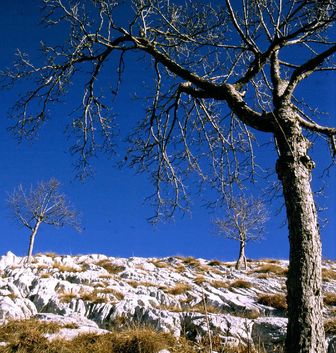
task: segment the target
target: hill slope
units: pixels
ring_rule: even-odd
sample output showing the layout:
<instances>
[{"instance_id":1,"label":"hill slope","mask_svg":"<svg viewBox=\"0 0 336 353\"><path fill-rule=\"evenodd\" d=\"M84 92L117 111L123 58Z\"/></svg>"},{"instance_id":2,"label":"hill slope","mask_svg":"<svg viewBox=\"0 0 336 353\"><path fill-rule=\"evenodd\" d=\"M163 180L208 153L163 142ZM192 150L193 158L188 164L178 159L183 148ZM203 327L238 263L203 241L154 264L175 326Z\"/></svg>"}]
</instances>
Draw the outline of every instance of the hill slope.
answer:
<instances>
[{"instance_id":1,"label":"hill slope","mask_svg":"<svg viewBox=\"0 0 336 353\"><path fill-rule=\"evenodd\" d=\"M233 263L190 258L172 257L159 259L155 258L114 258L103 255L59 256L54 254L36 255L28 268L24 266L24 258L16 257L12 252L0 258L0 324L12 319L35 318L42 320L67 324L65 328L48 336L70 339L83 332L103 333L107 330L128 326L132 324L150 326L160 331L173 333L175 337L184 336L193 341L199 341L210 335L223 343L229 343L233 345L262 342L268 350L275 344L282 344L285 336L286 323L285 283L287 267L287 261L266 260L250 262L248 271L235 271ZM329 262L324 265L325 314L329 341L335 332L336 322L333 318L336 311L336 264Z\"/></svg>"}]
</instances>

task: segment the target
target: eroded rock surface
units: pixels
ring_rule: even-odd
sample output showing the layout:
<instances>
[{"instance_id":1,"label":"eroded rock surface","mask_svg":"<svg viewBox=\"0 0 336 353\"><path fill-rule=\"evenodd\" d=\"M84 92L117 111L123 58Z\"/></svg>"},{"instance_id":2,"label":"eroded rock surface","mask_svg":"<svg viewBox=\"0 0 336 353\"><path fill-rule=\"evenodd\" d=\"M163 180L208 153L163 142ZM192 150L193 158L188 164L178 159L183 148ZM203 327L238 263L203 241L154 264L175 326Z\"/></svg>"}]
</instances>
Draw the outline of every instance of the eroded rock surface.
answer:
<instances>
[{"instance_id":1,"label":"eroded rock surface","mask_svg":"<svg viewBox=\"0 0 336 353\"><path fill-rule=\"evenodd\" d=\"M25 258L20 258L9 252L0 258L0 324L12 319L35 318L41 320L56 321L66 326L57 335L65 339L72 339L77 334L86 332L103 333L114 328L133 323L150 325L159 330L173 332L175 336L185 335L190 339L196 341L209 334L220 337L223 343L237 344L241 343L250 344L262 342L267 346L283 342L286 332L286 322L284 302L285 290L286 261L267 260L250 262L248 271L235 271L233 263L178 257L158 258L116 258L98 254L77 256L37 255L29 267L25 266ZM335 291L336 282L331 275L335 272L336 279L336 265L328 262L325 266L330 278L324 285L325 293ZM334 352L335 339L328 337L330 344L330 352ZM326 316L332 316L332 308L326 307ZM50 335L49 340L56 336Z\"/></svg>"}]
</instances>

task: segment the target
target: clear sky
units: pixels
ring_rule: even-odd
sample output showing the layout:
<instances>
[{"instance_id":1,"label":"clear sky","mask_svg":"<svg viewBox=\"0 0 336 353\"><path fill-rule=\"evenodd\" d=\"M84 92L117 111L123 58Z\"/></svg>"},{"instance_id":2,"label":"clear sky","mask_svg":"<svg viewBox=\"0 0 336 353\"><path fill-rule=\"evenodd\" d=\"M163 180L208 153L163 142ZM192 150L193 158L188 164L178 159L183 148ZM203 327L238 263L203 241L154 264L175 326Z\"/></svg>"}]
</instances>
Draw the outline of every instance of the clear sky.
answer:
<instances>
[{"instance_id":1,"label":"clear sky","mask_svg":"<svg viewBox=\"0 0 336 353\"><path fill-rule=\"evenodd\" d=\"M10 122L7 118L7 112L17 97L16 87L9 91L1 91L0 111L0 159L1 163L0 182L0 227L1 231L0 254L10 250L19 255L25 255L28 243L28 233L26 229L19 228L10 216L6 204L7 195L20 183L28 187L38 181L56 177L62 184L62 189L68 196L72 203L82 214L83 231L79 234L68 228L56 229L46 226L42 226L36 240L35 252L52 251L67 254L90 253L104 253L111 256L158 256L181 255L231 260L236 257L238 246L234 242L215 236L211 222L215 215L202 206L201 199L194 199L191 214L177 214L173 221L152 226L147 222L147 218L153 215L153 208L143 200L154 191L146 175L137 175L131 170L115 168L115 161L100 154L93 162L96 175L83 183L77 180L73 168L74 160L67 151L69 145L64 134L64 120L69 109L68 101L52 109L52 119L43 127L34 141L19 144L7 131ZM47 32L39 25L40 17L39 1L3 0L1 4L0 21L1 38L0 43L0 67L9 66L13 60L15 49L19 48L37 57L37 50L40 40L55 41L63 34L56 31ZM277 214L280 203L274 201L264 240L248 245L247 256L253 258L269 257L288 258L287 226L281 226L285 218L284 213ZM131 118L142 115L142 107L140 103L131 99L132 91L138 89L143 71L135 62L128 70L123 83L122 94L115 109L118 114L121 130L126 131ZM335 223L335 170L330 170L330 176L323 179L326 197L321 201L321 206L328 206L328 210L320 215L329 219L329 223L321 230L323 242L324 257L336 259ZM329 111L334 119L336 108L335 97L336 89L335 78L325 77L322 83L318 77L310 81L310 86L304 93L323 110ZM323 166L327 165L329 159L328 150L318 147L313 152L318 167L314 174L317 189L320 185ZM261 163L266 167L274 165L274 155L266 153L262 155ZM136 81L138 86L132 87L132 81Z\"/></svg>"}]
</instances>

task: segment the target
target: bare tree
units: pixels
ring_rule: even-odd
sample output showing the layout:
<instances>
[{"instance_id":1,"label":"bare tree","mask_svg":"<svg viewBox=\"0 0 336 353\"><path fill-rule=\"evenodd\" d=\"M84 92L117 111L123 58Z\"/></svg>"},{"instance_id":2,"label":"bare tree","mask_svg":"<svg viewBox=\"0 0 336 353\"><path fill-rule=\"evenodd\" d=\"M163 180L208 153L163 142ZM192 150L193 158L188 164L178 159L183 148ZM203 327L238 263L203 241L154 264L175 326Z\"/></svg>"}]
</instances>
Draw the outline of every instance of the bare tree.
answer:
<instances>
[{"instance_id":1,"label":"bare tree","mask_svg":"<svg viewBox=\"0 0 336 353\"><path fill-rule=\"evenodd\" d=\"M78 153L84 170L88 165L88 158L95 153L98 146L109 147L111 121L108 109L111 103L102 93L106 87L101 82L111 78L109 87L114 84L113 95L118 93L128 53L139 54L153 69L154 86L148 93L148 106L144 119L139 122L139 128L130 137L131 143L127 158L130 164L151 175L155 188L158 216L171 214L176 207L188 207L186 178L195 173L223 193L231 183L253 177L255 164L253 131L259 139L264 134L272 137L279 158L273 163L282 186L287 213L290 248L287 288L288 314L287 353L318 353L325 352L321 289L321 243L311 183L312 170L315 165L308 152L312 143L329 142L332 153L336 153L336 129L303 100L296 97L297 88L305 83L310 76L335 72L336 43L334 39L336 15L336 0L262 0L234 2L226 0L215 6L208 2L199 3L187 0L184 5L177 1L153 0L114 1L104 0L89 0L82 2L67 0L45 0L45 24L61 26L69 30L69 37L59 46L41 45L46 60L44 66L35 65L26 54L18 51L18 60L13 69L3 73L9 82L24 78L31 79L32 89L20 99L13 112L16 123L14 130L23 137L33 133L46 119L49 104L58 102L79 74L88 74L83 89L83 98L78 112L69 123L77 138L72 150ZM127 17L119 17L119 13L126 13ZM100 131L104 139L98 139Z\"/></svg>"},{"instance_id":2,"label":"bare tree","mask_svg":"<svg viewBox=\"0 0 336 353\"><path fill-rule=\"evenodd\" d=\"M255 241L261 239L264 233L264 226L268 218L266 210L262 201L251 197L249 198L242 196L235 197L230 200L227 206L223 217L215 220L214 223L217 229L217 232L225 237L239 242L239 255L235 267L236 269L247 268L247 264L245 252L246 243L250 241Z\"/></svg>"},{"instance_id":3,"label":"bare tree","mask_svg":"<svg viewBox=\"0 0 336 353\"><path fill-rule=\"evenodd\" d=\"M51 179L46 182L39 182L36 187L31 187L28 193L21 184L9 195L8 202L9 208L17 222L30 230L30 238L28 252L27 262L29 265L32 254L36 235L41 225L45 224L57 227L61 227L68 225L73 227L79 230L78 216L76 211L71 209L64 195L59 192L60 183L55 179Z\"/></svg>"}]
</instances>

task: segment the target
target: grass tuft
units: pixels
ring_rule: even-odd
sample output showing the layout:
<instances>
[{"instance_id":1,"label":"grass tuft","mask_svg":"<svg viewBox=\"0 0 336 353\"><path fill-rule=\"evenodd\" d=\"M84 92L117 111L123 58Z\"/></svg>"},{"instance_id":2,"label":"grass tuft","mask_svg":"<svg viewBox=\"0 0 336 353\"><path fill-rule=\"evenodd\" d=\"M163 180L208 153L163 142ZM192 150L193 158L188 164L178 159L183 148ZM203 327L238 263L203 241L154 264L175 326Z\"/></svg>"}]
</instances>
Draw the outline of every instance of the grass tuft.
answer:
<instances>
[{"instance_id":1,"label":"grass tuft","mask_svg":"<svg viewBox=\"0 0 336 353\"><path fill-rule=\"evenodd\" d=\"M220 280L213 280L211 283L212 286L217 289L227 288L231 285L226 281Z\"/></svg>"},{"instance_id":2,"label":"grass tuft","mask_svg":"<svg viewBox=\"0 0 336 353\"><path fill-rule=\"evenodd\" d=\"M334 270L323 268L322 271L322 275L323 281L327 281L336 280L336 271Z\"/></svg>"},{"instance_id":3,"label":"grass tuft","mask_svg":"<svg viewBox=\"0 0 336 353\"><path fill-rule=\"evenodd\" d=\"M184 283L180 283L171 288L166 289L165 292L168 294L175 295L179 295L184 294L191 290L192 287L188 284Z\"/></svg>"},{"instance_id":4,"label":"grass tuft","mask_svg":"<svg viewBox=\"0 0 336 353\"><path fill-rule=\"evenodd\" d=\"M336 306L336 293L335 293L327 292L329 293L325 293L323 300L325 305L332 306Z\"/></svg>"},{"instance_id":5,"label":"grass tuft","mask_svg":"<svg viewBox=\"0 0 336 353\"><path fill-rule=\"evenodd\" d=\"M266 274L272 274L280 276L286 276L288 272L288 269L284 267L272 263L268 263L263 265L262 265L255 269L251 271L251 273Z\"/></svg>"},{"instance_id":6,"label":"grass tuft","mask_svg":"<svg viewBox=\"0 0 336 353\"><path fill-rule=\"evenodd\" d=\"M258 296L257 302L260 304L268 306L273 307L280 310L286 310L287 308L286 298L285 295L281 294L262 294Z\"/></svg>"},{"instance_id":7,"label":"grass tuft","mask_svg":"<svg viewBox=\"0 0 336 353\"><path fill-rule=\"evenodd\" d=\"M187 257L182 259L183 264L187 265L185 266L195 267L199 267L201 266L200 261L196 259L193 257Z\"/></svg>"},{"instance_id":8,"label":"grass tuft","mask_svg":"<svg viewBox=\"0 0 336 353\"><path fill-rule=\"evenodd\" d=\"M229 288L241 288L248 289L252 287L252 284L249 282L242 280L239 279L232 282L229 284Z\"/></svg>"},{"instance_id":9,"label":"grass tuft","mask_svg":"<svg viewBox=\"0 0 336 353\"><path fill-rule=\"evenodd\" d=\"M96 265L101 267L105 269L109 274L117 274L125 270L125 267L123 266L118 265L114 264L109 260L108 259L104 259L97 262L96 261Z\"/></svg>"},{"instance_id":10,"label":"grass tuft","mask_svg":"<svg viewBox=\"0 0 336 353\"><path fill-rule=\"evenodd\" d=\"M214 259L215 260L210 260L207 265L212 267L224 265L222 264L224 263L218 260Z\"/></svg>"}]
</instances>

